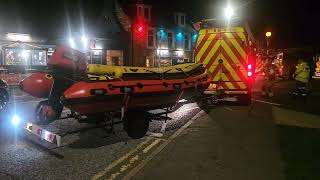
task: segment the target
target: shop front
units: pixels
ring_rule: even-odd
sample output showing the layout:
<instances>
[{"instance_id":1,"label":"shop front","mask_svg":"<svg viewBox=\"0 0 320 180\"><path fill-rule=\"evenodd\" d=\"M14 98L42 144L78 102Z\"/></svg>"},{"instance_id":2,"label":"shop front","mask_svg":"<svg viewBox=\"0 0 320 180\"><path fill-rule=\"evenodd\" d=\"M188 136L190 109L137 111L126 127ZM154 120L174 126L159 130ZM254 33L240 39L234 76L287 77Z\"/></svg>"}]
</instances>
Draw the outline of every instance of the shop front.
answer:
<instances>
[{"instance_id":1,"label":"shop front","mask_svg":"<svg viewBox=\"0 0 320 180\"><path fill-rule=\"evenodd\" d=\"M192 63L192 54L190 51L178 50L171 50L163 49L159 50L159 48L156 52L155 61L154 65L155 67L159 66L162 67L175 65L188 63Z\"/></svg>"},{"instance_id":2,"label":"shop front","mask_svg":"<svg viewBox=\"0 0 320 180\"><path fill-rule=\"evenodd\" d=\"M54 48L54 46L44 45L39 45L27 43L14 42L12 43L8 43L1 46L1 50L0 73L0 78L8 82L9 85L18 85L19 81L29 74L35 71L42 70L46 67L48 60L48 48Z\"/></svg>"}]
</instances>

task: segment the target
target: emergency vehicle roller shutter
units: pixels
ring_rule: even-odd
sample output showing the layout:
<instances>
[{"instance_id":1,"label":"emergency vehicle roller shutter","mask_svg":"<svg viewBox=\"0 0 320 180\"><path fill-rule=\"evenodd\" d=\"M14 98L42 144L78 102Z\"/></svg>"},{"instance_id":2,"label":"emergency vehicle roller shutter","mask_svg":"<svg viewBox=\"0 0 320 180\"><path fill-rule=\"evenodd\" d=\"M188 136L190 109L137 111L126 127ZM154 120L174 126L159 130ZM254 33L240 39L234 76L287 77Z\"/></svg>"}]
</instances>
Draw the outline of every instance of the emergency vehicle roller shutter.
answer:
<instances>
[{"instance_id":1,"label":"emergency vehicle roller shutter","mask_svg":"<svg viewBox=\"0 0 320 180\"><path fill-rule=\"evenodd\" d=\"M245 45L246 39L243 28L239 27L226 29L224 28L217 28L203 29L199 31L199 37L198 35L197 45L194 52L195 56L195 61L203 64L208 69L211 78L213 82L219 82L218 84L221 88L225 89L234 90L243 90L248 88L246 84L247 80L247 56L246 49Z\"/></svg>"}]
</instances>

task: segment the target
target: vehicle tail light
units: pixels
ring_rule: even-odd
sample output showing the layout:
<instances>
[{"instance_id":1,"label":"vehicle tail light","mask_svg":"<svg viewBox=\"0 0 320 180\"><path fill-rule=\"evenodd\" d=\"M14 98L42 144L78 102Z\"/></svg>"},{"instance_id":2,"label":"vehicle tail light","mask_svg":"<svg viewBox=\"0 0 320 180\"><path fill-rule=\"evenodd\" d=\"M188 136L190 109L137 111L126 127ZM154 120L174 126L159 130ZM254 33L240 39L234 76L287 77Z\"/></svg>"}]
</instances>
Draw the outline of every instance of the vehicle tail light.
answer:
<instances>
[{"instance_id":1,"label":"vehicle tail light","mask_svg":"<svg viewBox=\"0 0 320 180\"><path fill-rule=\"evenodd\" d=\"M252 65L250 64L249 63L247 67L249 71L250 70L252 69Z\"/></svg>"},{"instance_id":2,"label":"vehicle tail light","mask_svg":"<svg viewBox=\"0 0 320 180\"><path fill-rule=\"evenodd\" d=\"M251 77L252 76L252 72L250 70L248 73L248 77Z\"/></svg>"}]
</instances>

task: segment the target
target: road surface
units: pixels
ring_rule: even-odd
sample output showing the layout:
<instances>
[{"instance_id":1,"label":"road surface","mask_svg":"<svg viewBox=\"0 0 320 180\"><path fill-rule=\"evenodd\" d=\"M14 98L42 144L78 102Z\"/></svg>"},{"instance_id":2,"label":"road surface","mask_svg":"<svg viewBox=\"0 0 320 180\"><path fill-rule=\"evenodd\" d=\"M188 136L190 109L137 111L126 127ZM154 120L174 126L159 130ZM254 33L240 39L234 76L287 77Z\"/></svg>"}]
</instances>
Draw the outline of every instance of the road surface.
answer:
<instances>
[{"instance_id":1,"label":"road surface","mask_svg":"<svg viewBox=\"0 0 320 180\"><path fill-rule=\"evenodd\" d=\"M19 130L15 130L6 123L2 122L0 138L0 179L141 179L259 179L264 180L290 179L294 177L301 177L301 179L320 179L320 174L315 168L320 157L315 152L319 152L320 148L313 143L304 143L304 138L315 139L320 136L319 112L317 106L320 97L317 91L313 92L309 97L307 101L293 100L287 95L293 84L292 82L284 81L275 85L275 97L271 99L262 97L257 92L253 97L255 102L250 106L239 106L233 103L224 103L201 110L195 103L186 104L170 115L165 127L163 119L156 118L151 124L149 131L149 136L136 140L130 139L122 129L121 123L115 126L115 133L111 133L103 127L85 123L80 123L71 118L54 122L44 128L63 135L63 146L55 149L51 145L39 143L37 139L22 134ZM15 105L11 104L11 109L15 106L18 112L22 113L25 118L32 120L32 112L39 99L30 99L22 96L16 99ZM306 156L301 149L308 150ZM305 148L298 148L302 143ZM162 113L158 110L152 113ZM312 153L312 159L307 155ZM302 166L299 162L304 162Z\"/></svg>"}]
</instances>

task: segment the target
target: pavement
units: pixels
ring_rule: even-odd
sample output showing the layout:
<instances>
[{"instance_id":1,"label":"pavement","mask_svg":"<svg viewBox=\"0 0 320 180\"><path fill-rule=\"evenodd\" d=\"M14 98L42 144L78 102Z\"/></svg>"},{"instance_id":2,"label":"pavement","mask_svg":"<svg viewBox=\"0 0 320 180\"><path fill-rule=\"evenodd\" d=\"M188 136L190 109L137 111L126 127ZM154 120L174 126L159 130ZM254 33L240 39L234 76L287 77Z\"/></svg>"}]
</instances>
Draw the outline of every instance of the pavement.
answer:
<instances>
[{"instance_id":1,"label":"pavement","mask_svg":"<svg viewBox=\"0 0 320 180\"><path fill-rule=\"evenodd\" d=\"M280 154L276 147L275 127L272 121L272 110L269 105L261 104L257 104L251 112L249 107L231 106L223 106L214 108L208 110L175 139L161 152L140 171L135 175L133 179L201 179L217 179L221 180L240 179L246 180L251 179L272 180L277 180L284 179L283 167Z\"/></svg>"},{"instance_id":2,"label":"pavement","mask_svg":"<svg viewBox=\"0 0 320 180\"><path fill-rule=\"evenodd\" d=\"M302 177L299 179L320 179L320 173L314 168L320 158L311 150L320 150L316 143L305 143L305 138L317 140L320 134L318 102L320 95L317 89L320 83L315 83L313 91L306 101L291 99L288 93L295 83L290 81L280 81L274 85L275 97L271 98L261 97L258 90L253 97L254 101L251 106L239 106L233 103L222 103L202 110L194 103L185 104L176 111L168 115L171 119L164 123L163 119L155 118L150 125L148 136L136 140L129 138L123 130L121 124L115 125L115 133L111 133L103 127L85 123L80 123L72 118L56 121L43 128L63 135L63 146L57 148L28 136L2 122L0 134L0 179L114 179L222 179L249 179L262 180L293 179L289 177ZM24 95L15 98L15 103L10 104L9 109L16 109L23 114L26 119L32 119L32 113L39 99L34 99ZM307 149L311 157L307 159L294 159L303 156L304 151L296 153L301 144ZM153 114L162 114L162 110L155 110Z\"/></svg>"}]
</instances>

